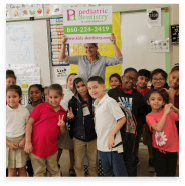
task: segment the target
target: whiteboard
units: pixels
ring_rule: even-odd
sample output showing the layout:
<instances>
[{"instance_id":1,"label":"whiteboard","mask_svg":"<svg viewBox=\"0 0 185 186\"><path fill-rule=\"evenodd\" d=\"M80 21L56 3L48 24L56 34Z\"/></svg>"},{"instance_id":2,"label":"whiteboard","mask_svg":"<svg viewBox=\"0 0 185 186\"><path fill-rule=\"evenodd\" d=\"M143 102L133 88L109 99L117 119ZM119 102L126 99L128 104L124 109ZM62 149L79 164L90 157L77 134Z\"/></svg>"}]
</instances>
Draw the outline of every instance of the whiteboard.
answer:
<instances>
[{"instance_id":1,"label":"whiteboard","mask_svg":"<svg viewBox=\"0 0 185 186\"><path fill-rule=\"evenodd\" d=\"M122 14L121 17L121 43L122 41L121 48L122 53L123 57L122 72L123 75L125 69L129 67L133 67L137 70L143 69L143 68L151 71L155 69L156 68L160 68L164 70L165 70L165 53L151 53L150 50L150 44L152 39L164 39L164 16L162 11L162 14L161 27L151 28L150 29L147 25L147 14L145 13L127 14Z\"/></svg>"},{"instance_id":2,"label":"whiteboard","mask_svg":"<svg viewBox=\"0 0 185 186\"><path fill-rule=\"evenodd\" d=\"M6 63L9 64L38 64L41 70L40 72L41 74L41 78L40 80L42 85L47 86L51 84L50 72L49 61L48 38L47 28L47 24L46 20L36 20L32 21L27 21L11 22L7 22L6 27Z\"/></svg>"}]
</instances>

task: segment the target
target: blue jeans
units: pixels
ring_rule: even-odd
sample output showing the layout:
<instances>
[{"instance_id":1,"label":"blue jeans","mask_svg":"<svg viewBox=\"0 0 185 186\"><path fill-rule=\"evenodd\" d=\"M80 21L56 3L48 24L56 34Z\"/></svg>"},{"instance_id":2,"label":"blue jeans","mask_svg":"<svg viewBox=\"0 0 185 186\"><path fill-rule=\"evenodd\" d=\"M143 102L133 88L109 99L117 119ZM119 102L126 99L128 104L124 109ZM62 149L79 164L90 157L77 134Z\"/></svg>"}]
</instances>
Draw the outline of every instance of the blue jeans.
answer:
<instances>
[{"instance_id":1,"label":"blue jeans","mask_svg":"<svg viewBox=\"0 0 185 186\"><path fill-rule=\"evenodd\" d=\"M104 152L100 151L99 152L101 159L101 161L103 166L104 174L107 176L128 176L124 162L123 155L122 153L118 153L117 151L108 152ZM111 152L112 154L112 163L111 160Z\"/></svg>"},{"instance_id":2,"label":"blue jeans","mask_svg":"<svg viewBox=\"0 0 185 186\"><path fill-rule=\"evenodd\" d=\"M128 174L128 176L137 176L137 171L136 156L136 150L134 150L134 152L129 154L123 153L124 157L124 162L125 160L126 167Z\"/></svg>"}]
</instances>

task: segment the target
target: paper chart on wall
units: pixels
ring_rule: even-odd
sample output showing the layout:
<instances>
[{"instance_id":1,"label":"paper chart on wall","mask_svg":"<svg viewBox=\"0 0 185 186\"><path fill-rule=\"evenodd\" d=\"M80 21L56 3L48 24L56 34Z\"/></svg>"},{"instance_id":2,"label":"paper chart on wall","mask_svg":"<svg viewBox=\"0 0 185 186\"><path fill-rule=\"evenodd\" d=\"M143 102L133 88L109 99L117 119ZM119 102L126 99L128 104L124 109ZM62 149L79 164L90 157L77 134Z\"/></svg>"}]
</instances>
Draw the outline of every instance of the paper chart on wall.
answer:
<instances>
[{"instance_id":1,"label":"paper chart on wall","mask_svg":"<svg viewBox=\"0 0 185 186\"><path fill-rule=\"evenodd\" d=\"M38 65L32 64L9 64L8 66L8 70L9 69L13 70L17 78L16 82L18 85L25 84L31 85L32 84L37 84L35 83L39 84L40 82L40 67Z\"/></svg>"},{"instance_id":2,"label":"paper chart on wall","mask_svg":"<svg viewBox=\"0 0 185 186\"><path fill-rule=\"evenodd\" d=\"M152 39L151 42L151 52L153 53L157 52L155 53L162 52L160 53L165 52L169 52L169 38L165 38L163 39L157 39L159 40L155 39Z\"/></svg>"},{"instance_id":3,"label":"paper chart on wall","mask_svg":"<svg viewBox=\"0 0 185 186\"><path fill-rule=\"evenodd\" d=\"M40 67L38 65L32 64L9 64L8 66L7 64L7 69L13 70L17 78L16 80L16 84L20 86L21 86L23 96L22 97L22 105L26 106L28 102L28 90L30 85L35 84L40 84Z\"/></svg>"},{"instance_id":4,"label":"paper chart on wall","mask_svg":"<svg viewBox=\"0 0 185 186\"><path fill-rule=\"evenodd\" d=\"M34 62L34 54L33 35L33 28L31 24L27 24L23 25L24 24L18 25L6 24L6 63L9 64L33 64Z\"/></svg>"}]
</instances>

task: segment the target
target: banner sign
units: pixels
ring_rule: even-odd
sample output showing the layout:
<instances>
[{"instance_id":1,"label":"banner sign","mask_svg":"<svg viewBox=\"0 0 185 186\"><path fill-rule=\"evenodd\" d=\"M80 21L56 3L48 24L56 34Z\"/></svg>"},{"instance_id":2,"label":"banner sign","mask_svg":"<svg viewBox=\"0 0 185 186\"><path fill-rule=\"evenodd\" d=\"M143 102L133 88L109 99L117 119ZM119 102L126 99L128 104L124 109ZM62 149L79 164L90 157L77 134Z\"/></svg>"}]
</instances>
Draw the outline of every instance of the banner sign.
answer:
<instances>
[{"instance_id":1,"label":"banner sign","mask_svg":"<svg viewBox=\"0 0 185 186\"><path fill-rule=\"evenodd\" d=\"M112 31L112 6L97 6L95 7L78 7L64 8L63 13L64 35L68 38L67 43L111 43L110 38Z\"/></svg>"}]
</instances>

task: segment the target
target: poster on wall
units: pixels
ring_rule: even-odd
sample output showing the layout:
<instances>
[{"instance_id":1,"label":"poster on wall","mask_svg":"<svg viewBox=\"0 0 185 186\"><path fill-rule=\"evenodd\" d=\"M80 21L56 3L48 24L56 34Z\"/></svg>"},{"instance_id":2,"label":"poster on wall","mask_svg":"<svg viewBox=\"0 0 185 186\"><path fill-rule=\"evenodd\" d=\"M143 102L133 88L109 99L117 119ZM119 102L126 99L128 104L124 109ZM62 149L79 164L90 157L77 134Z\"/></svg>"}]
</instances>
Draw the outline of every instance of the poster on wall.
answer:
<instances>
[{"instance_id":1,"label":"poster on wall","mask_svg":"<svg viewBox=\"0 0 185 186\"><path fill-rule=\"evenodd\" d=\"M166 38L162 39L157 40L156 38L156 40L154 39L151 40L151 52L155 53L156 52L169 52L169 38Z\"/></svg>"},{"instance_id":2,"label":"poster on wall","mask_svg":"<svg viewBox=\"0 0 185 186\"><path fill-rule=\"evenodd\" d=\"M21 64L25 63L26 64L30 64L34 63L34 55L33 36L33 28L32 24L18 25L14 25L7 23L6 26L6 63L9 64L13 64L11 63L17 64Z\"/></svg>"},{"instance_id":3,"label":"poster on wall","mask_svg":"<svg viewBox=\"0 0 185 186\"><path fill-rule=\"evenodd\" d=\"M55 68L54 71L54 78L57 79L67 79L67 77L69 74L69 67L67 66L63 66L61 67L59 66Z\"/></svg>"},{"instance_id":4,"label":"poster on wall","mask_svg":"<svg viewBox=\"0 0 185 186\"><path fill-rule=\"evenodd\" d=\"M110 39L112 31L112 6L96 6L94 7L78 7L64 8L63 11L64 35L65 34L67 38L68 38L67 43L110 43Z\"/></svg>"},{"instance_id":5,"label":"poster on wall","mask_svg":"<svg viewBox=\"0 0 185 186\"><path fill-rule=\"evenodd\" d=\"M147 9L147 24L149 28L152 27L160 27L161 25L161 8L157 8L153 9Z\"/></svg>"}]
</instances>

